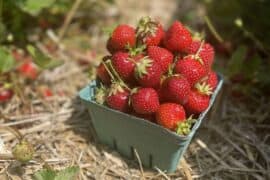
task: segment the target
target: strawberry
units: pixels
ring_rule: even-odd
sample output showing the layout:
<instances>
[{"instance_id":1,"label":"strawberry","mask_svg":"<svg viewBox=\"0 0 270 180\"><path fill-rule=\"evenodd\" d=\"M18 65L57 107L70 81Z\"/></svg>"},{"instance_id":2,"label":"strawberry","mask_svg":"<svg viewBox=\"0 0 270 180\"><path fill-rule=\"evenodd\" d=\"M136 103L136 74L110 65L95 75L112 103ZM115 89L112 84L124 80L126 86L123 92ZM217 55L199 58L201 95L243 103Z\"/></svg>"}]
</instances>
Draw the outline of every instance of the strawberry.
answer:
<instances>
[{"instance_id":1,"label":"strawberry","mask_svg":"<svg viewBox=\"0 0 270 180\"><path fill-rule=\"evenodd\" d=\"M218 82L218 78L216 72L212 71L211 70L208 74L206 82L211 88L212 92L213 91L216 89Z\"/></svg>"},{"instance_id":2,"label":"strawberry","mask_svg":"<svg viewBox=\"0 0 270 180\"><path fill-rule=\"evenodd\" d=\"M19 66L18 71L23 75L28 78L33 80L37 78L38 73L38 69L36 65L32 62L30 61L26 61L26 62Z\"/></svg>"},{"instance_id":3,"label":"strawberry","mask_svg":"<svg viewBox=\"0 0 270 180\"><path fill-rule=\"evenodd\" d=\"M117 26L112 33L112 34L108 41L107 46L108 50L111 52L119 51L123 51L128 47L126 46L132 47L135 45L136 41L136 36L135 29L132 27L128 25L124 24Z\"/></svg>"},{"instance_id":4,"label":"strawberry","mask_svg":"<svg viewBox=\"0 0 270 180\"><path fill-rule=\"evenodd\" d=\"M196 40L192 42L188 48L187 51L188 54L192 54L195 55L198 51L198 55L202 60L206 69L210 69L213 63L214 59L214 53L215 55L214 48L208 43L204 43ZM201 49L200 47L201 45Z\"/></svg>"},{"instance_id":5,"label":"strawberry","mask_svg":"<svg viewBox=\"0 0 270 180\"><path fill-rule=\"evenodd\" d=\"M136 113L141 114L151 114L157 111L157 110L159 106L159 100L157 92L152 88L138 88L140 89L136 89L132 92L131 99L131 103L133 108Z\"/></svg>"},{"instance_id":6,"label":"strawberry","mask_svg":"<svg viewBox=\"0 0 270 180\"><path fill-rule=\"evenodd\" d=\"M0 103L3 102L7 101L11 99L13 95L13 91L10 89L1 89L0 87Z\"/></svg>"},{"instance_id":7,"label":"strawberry","mask_svg":"<svg viewBox=\"0 0 270 180\"><path fill-rule=\"evenodd\" d=\"M43 97L46 98L53 96L53 92L48 88L45 88L43 91Z\"/></svg>"},{"instance_id":8,"label":"strawberry","mask_svg":"<svg viewBox=\"0 0 270 180\"><path fill-rule=\"evenodd\" d=\"M170 64L173 62L173 54L169 51L167 49L156 46L151 46L147 48L147 53L150 59L151 59L158 63L161 68L162 72L167 72Z\"/></svg>"},{"instance_id":9,"label":"strawberry","mask_svg":"<svg viewBox=\"0 0 270 180\"><path fill-rule=\"evenodd\" d=\"M163 94L162 97L164 97L165 101L169 102L173 102L183 104L185 103L189 94L191 90L191 89L190 85L188 81L184 76L179 75L176 75L169 77L164 80L161 87L161 90Z\"/></svg>"},{"instance_id":10,"label":"strawberry","mask_svg":"<svg viewBox=\"0 0 270 180\"><path fill-rule=\"evenodd\" d=\"M129 108L129 94L130 94L128 90L124 89L119 83L112 83L111 87L110 88L108 96L106 98L106 102L109 107L116 110L124 112L128 112Z\"/></svg>"},{"instance_id":11,"label":"strawberry","mask_svg":"<svg viewBox=\"0 0 270 180\"><path fill-rule=\"evenodd\" d=\"M112 57L112 64L115 69L120 76L124 81L133 81L134 79L134 75L133 77L135 65L133 61L131 61L128 53L124 52L116 52Z\"/></svg>"},{"instance_id":12,"label":"strawberry","mask_svg":"<svg viewBox=\"0 0 270 180\"><path fill-rule=\"evenodd\" d=\"M163 43L168 50L175 52L175 51L180 52L186 52L188 48L192 41L192 38L190 33L179 21L175 21L169 28L167 32L165 34L163 41Z\"/></svg>"},{"instance_id":13,"label":"strawberry","mask_svg":"<svg viewBox=\"0 0 270 180\"><path fill-rule=\"evenodd\" d=\"M109 38L106 44L106 47L108 51L112 54L113 54L118 50L115 50L113 45L112 42L111 38Z\"/></svg>"},{"instance_id":14,"label":"strawberry","mask_svg":"<svg viewBox=\"0 0 270 180\"><path fill-rule=\"evenodd\" d=\"M178 59L178 61L177 61L174 69L175 73L181 74L187 78L191 86L192 86L205 76L206 76L207 72L203 65L200 61L196 59L192 56L186 56L186 57L182 59Z\"/></svg>"},{"instance_id":15,"label":"strawberry","mask_svg":"<svg viewBox=\"0 0 270 180\"><path fill-rule=\"evenodd\" d=\"M209 105L210 100L210 96L209 96L212 92L210 91L210 87L204 83L202 84L196 84L196 86L195 88L191 90L191 92L188 97L187 103L184 106L186 110L189 114L199 114L204 111L206 110Z\"/></svg>"},{"instance_id":16,"label":"strawberry","mask_svg":"<svg viewBox=\"0 0 270 180\"><path fill-rule=\"evenodd\" d=\"M160 80L162 73L160 66L155 62L147 57L144 57L144 58L137 62L136 63L135 72L134 70L135 76L139 84L144 87L151 87L155 88L159 87L160 83Z\"/></svg>"},{"instance_id":17,"label":"strawberry","mask_svg":"<svg viewBox=\"0 0 270 180\"><path fill-rule=\"evenodd\" d=\"M97 69L97 74L98 78L102 81L101 82L107 85L109 85L111 82L111 78L105 67L103 63L100 63L100 64ZM105 62L111 58L111 56L104 56L102 60L104 62Z\"/></svg>"},{"instance_id":18,"label":"strawberry","mask_svg":"<svg viewBox=\"0 0 270 180\"><path fill-rule=\"evenodd\" d=\"M114 68L121 78L125 81L132 84L136 81L134 75L135 63L140 60L143 56L140 54L132 56L129 53L125 52L116 52L112 57L112 64Z\"/></svg>"},{"instance_id":19,"label":"strawberry","mask_svg":"<svg viewBox=\"0 0 270 180\"><path fill-rule=\"evenodd\" d=\"M186 114L184 109L181 105L173 103L165 103L160 105L156 113L156 117L157 123L166 128L171 130L175 130L176 129L179 122L181 122L185 121L186 117Z\"/></svg>"},{"instance_id":20,"label":"strawberry","mask_svg":"<svg viewBox=\"0 0 270 180\"><path fill-rule=\"evenodd\" d=\"M159 23L152 20L151 19L150 17L145 17L140 19L138 26L136 30L138 44L146 44L146 46L155 46L159 45L164 35L164 31L162 25Z\"/></svg>"}]
</instances>

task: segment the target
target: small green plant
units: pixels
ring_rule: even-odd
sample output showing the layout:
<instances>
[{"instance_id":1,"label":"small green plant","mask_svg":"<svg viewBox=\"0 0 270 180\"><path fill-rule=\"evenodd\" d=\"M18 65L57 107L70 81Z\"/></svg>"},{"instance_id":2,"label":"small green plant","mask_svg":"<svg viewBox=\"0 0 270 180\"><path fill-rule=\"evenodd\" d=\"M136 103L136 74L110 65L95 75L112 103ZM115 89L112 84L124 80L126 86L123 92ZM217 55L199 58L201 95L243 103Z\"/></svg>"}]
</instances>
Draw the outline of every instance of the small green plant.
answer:
<instances>
[{"instance_id":1,"label":"small green plant","mask_svg":"<svg viewBox=\"0 0 270 180\"><path fill-rule=\"evenodd\" d=\"M33 177L34 180L74 180L79 171L79 167L75 166L71 166L73 167L68 167L62 170L58 171L50 169L43 169L35 173Z\"/></svg>"}]
</instances>

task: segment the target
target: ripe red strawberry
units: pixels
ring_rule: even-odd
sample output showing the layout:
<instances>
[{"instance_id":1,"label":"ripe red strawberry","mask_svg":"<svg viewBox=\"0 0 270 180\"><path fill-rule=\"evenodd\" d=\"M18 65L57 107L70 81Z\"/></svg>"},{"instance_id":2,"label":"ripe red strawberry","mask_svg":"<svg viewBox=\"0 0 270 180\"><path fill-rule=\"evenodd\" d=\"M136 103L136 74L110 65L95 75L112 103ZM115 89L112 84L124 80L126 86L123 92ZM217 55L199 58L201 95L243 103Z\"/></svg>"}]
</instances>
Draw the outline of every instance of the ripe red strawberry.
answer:
<instances>
[{"instance_id":1,"label":"ripe red strawberry","mask_svg":"<svg viewBox=\"0 0 270 180\"><path fill-rule=\"evenodd\" d=\"M131 98L131 103L133 108L136 113L141 114L151 114L157 111L157 110L159 106L159 101L157 92L152 88L140 88L136 90L132 93Z\"/></svg>"},{"instance_id":2,"label":"ripe red strawberry","mask_svg":"<svg viewBox=\"0 0 270 180\"><path fill-rule=\"evenodd\" d=\"M198 55L202 60L204 64L205 68L210 69L213 63L214 59L214 53L215 55L214 48L208 43L204 43L200 41L196 41L196 40L192 42L188 48L187 53L195 55L200 48L200 50L198 54ZM201 46L201 50L200 47L200 45Z\"/></svg>"},{"instance_id":3,"label":"ripe red strawberry","mask_svg":"<svg viewBox=\"0 0 270 180\"><path fill-rule=\"evenodd\" d=\"M32 62L30 61L26 61L26 62L19 66L18 71L23 75L28 78L32 79L33 80L37 78L38 73L38 69L36 65Z\"/></svg>"},{"instance_id":4,"label":"ripe red strawberry","mask_svg":"<svg viewBox=\"0 0 270 180\"><path fill-rule=\"evenodd\" d=\"M212 93L210 90L209 86L204 83L202 84L196 84L196 88L192 89L190 94L189 95L187 102L184 106L186 110L189 114L199 114L205 110L206 110L209 105L210 99L210 94Z\"/></svg>"},{"instance_id":5,"label":"ripe red strawberry","mask_svg":"<svg viewBox=\"0 0 270 180\"><path fill-rule=\"evenodd\" d=\"M115 50L113 45L110 37L107 41L106 46L107 50L112 54L116 52L117 51L116 48Z\"/></svg>"},{"instance_id":6,"label":"ripe red strawberry","mask_svg":"<svg viewBox=\"0 0 270 180\"><path fill-rule=\"evenodd\" d=\"M167 72L170 65L173 61L173 54L169 51L167 49L156 46L151 46L147 48L147 53L150 59L151 59L158 63L161 68L162 72Z\"/></svg>"},{"instance_id":7,"label":"ripe red strawberry","mask_svg":"<svg viewBox=\"0 0 270 180\"><path fill-rule=\"evenodd\" d=\"M192 38L190 33L179 21L175 21L169 28L167 32L165 34L163 43L168 50L175 52L175 51L180 52L186 52L188 48L192 41Z\"/></svg>"},{"instance_id":8,"label":"ripe red strawberry","mask_svg":"<svg viewBox=\"0 0 270 180\"><path fill-rule=\"evenodd\" d=\"M110 88L108 96L106 98L106 102L107 104L110 108L124 112L128 112L129 110L129 94L130 94L128 90L124 89L119 83L113 83Z\"/></svg>"},{"instance_id":9,"label":"ripe red strawberry","mask_svg":"<svg viewBox=\"0 0 270 180\"><path fill-rule=\"evenodd\" d=\"M5 90L1 90L0 93L0 103L3 102L7 101L12 98L13 94L13 91L8 89L3 89Z\"/></svg>"},{"instance_id":10,"label":"ripe red strawberry","mask_svg":"<svg viewBox=\"0 0 270 180\"><path fill-rule=\"evenodd\" d=\"M128 25L124 24L117 26L112 33L112 34L108 41L107 46L107 47L110 52L121 51L125 50L128 47L126 46L132 47L135 45L136 41L136 36L135 29L132 27Z\"/></svg>"},{"instance_id":11,"label":"ripe red strawberry","mask_svg":"<svg viewBox=\"0 0 270 180\"><path fill-rule=\"evenodd\" d=\"M201 79L206 76L207 72L202 63L197 60L192 56L188 56L183 59L178 59L177 63L176 61L175 70L174 68L175 73L181 74L187 78L191 86L192 86L196 83Z\"/></svg>"},{"instance_id":12,"label":"ripe red strawberry","mask_svg":"<svg viewBox=\"0 0 270 180\"><path fill-rule=\"evenodd\" d=\"M147 46L155 46L159 45L164 35L164 31L162 25L159 23L155 21L152 21L150 17L145 17L140 19L138 26L136 30L137 37L137 41L141 44L145 44Z\"/></svg>"},{"instance_id":13,"label":"ripe red strawberry","mask_svg":"<svg viewBox=\"0 0 270 180\"><path fill-rule=\"evenodd\" d=\"M126 81L131 82L129 81L134 81L134 71L135 65L133 61L128 58L130 58L128 53L124 52L116 52L112 57L112 64L114 68L123 80Z\"/></svg>"},{"instance_id":14,"label":"ripe red strawberry","mask_svg":"<svg viewBox=\"0 0 270 180\"><path fill-rule=\"evenodd\" d=\"M216 72L212 71L210 71L207 78L206 82L212 89L213 92L216 88L218 83L218 78Z\"/></svg>"},{"instance_id":15,"label":"ripe red strawberry","mask_svg":"<svg viewBox=\"0 0 270 180\"><path fill-rule=\"evenodd\" d=\"M144 87L151 87L156 88L160 86L160 80L162 73L160 66L155 62L147 57L142 58L144 59L139 60L136 64L135 71L134 70L135 76L139 84Z\"/></svg>"},{"instance_id":16,"label":"ripe red strawberry","mask_svg":"<svg viewBox=\"0 0 270 180\"><path fill-rule=\"evenodd\" d=\"M53 92L48 88L44 88L42 94L44 98L47 98L53 96Z\"/></svg>"},{"instance_id":17,"label":"ripe red strawberry","mask_svg":"<svg viewBox=\"0 0 270 180\"><path fill-rule=\"evenodd\" d=\"M189 83L187 79L183 76L179 75L177 75L169 77L163 81L161 89L163 95L162 95L167 102L173 102L183 104L185 103L191 90L190 84Z\"/></svg>"},{"instance_id":18,"label":"ripe red strawberry","mask_svg":"<svg viewBox=\"0 0 270 180\"><path fill-rule=\"evenodd\" d=\"M157 123L166 128L175 131L178 125L178 123L183 122L186 120L186 114L184 109L181 105L173 103L165 103L160 105L156 113L156 117Z\"/></svg>"},{"instance_id":19,"label":"ripe red strawberry","mask_svg":"<svg viewBox=\"0 0 270 180\"><path fill-rule=\"evenodd\" d=\"M100 63L100 64L97 69L97 74L98 78L102 81L101 82L107 85L109 85L111 82L111 78L105 67L103 63ZM111 56L104 56L102 60L104 62L105 62L110 59L111 59Z\"/></svg>"}]
</instances>

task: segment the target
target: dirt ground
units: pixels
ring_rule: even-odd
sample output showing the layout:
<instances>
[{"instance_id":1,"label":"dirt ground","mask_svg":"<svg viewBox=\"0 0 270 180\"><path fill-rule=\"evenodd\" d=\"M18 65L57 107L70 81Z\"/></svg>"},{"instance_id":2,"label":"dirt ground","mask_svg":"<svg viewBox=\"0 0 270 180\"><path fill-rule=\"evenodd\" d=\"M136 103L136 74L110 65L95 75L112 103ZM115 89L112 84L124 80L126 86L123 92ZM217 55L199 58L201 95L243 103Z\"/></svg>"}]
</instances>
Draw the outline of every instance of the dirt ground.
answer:
<instances>
[{"instance_id":1,"label":"dirt ground","mask_svg":"<svg viewBox=\"0 0 270 180\"><path fill-rule=\"evenodd\" d=\"M6 115L0 118L1 125L18 128L35 147L37 152L36 157L41 156L45 161L56 169L60 169L72 165L77 165L81 168L78 179L193 179L254 179L261 180L270 179L270 138L269 134L270 126L269 109L270 103L269 99L261 96L246 99L236 98L232 95L230 84L226 82L218 99L208 118L203 121L202 125L197 132L179 165L175 173L168 174L159 170L140 169L138 160L128 160L106 146L98 143L87 111L78 98L77 92L89 82L95 69L79 65L76 60L85 59L94 67L99 61L104 52L104 37L99 35L99 30L92 29L91 32L97 32L91 37L81 32L71 31L77 24L72 24L67 35L61 42L55 42L56 46L64 45L53 54L64 59L65 63L59 67L42 72L36 83L20 89L24 95L14 97L10 103L0 107L1 114ZM165 6L161 5L166 1L160 1L153 6L143 4L139 1L131 1L127 5L115 10L113 6L106 12L120 14L125 18L119 20L133 23L136 19L134 14L139 13L133 5L137 3L136 7L141 6L145 7L144 14L151 14L165 22L170 22L176 10L174 1L168 1ZM22 165L12 160L0 160L0 179L8 178L13 179L29 179L34 172L42 168L43 163L35 160L26 165ZM87 40L95 51L96 55L84 53L74 47L75 42L74 33L79 33L82 38L88 36ZM54 92L63 91L65 95L54 94L51 98L43 99L34 89L39 85L48 85ZM10 133L2 131L0 136L8 153L16 143L16 138ZM122 4L126 1L118 0L117 3ZM52 40L52 36L48 35L48 39ZM154 1L148 1L149 5ZM31 96L31 100L26 99ZM110 24L111 20L106 23Z\"/></svg>"}]
</instances>

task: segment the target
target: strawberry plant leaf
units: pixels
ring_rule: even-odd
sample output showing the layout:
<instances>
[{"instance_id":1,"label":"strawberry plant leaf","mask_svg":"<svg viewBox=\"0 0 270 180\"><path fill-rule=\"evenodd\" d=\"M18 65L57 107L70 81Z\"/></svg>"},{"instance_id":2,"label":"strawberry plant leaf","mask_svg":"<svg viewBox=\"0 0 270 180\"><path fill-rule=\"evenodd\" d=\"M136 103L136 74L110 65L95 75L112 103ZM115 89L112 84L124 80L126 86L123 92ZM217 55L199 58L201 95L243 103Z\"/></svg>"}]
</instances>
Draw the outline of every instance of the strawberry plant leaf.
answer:
<instances>
[{"instance_id":1,"label":"strawberry plant leaf","mask_svg":"<svg viewBox=\"0 0 270 180\"><path fill-rule=\"evenodd\" d=\"M64 62L57 60L55 60L51 58L48 56L44 55L41 51L34 47L30 45L28 45L27 48L28 51L33 58L34 63L40 67L40 68L45 69L50 69L58 66L62 64Z\"/></svg>"},{"instance_id":2,"label":"strawberry plant leaf","mask_svg":"<svg viewBox=\"0 0 270 180\"><path fill-rule=\"evenodd\" d=\"M52 170L44 169L42 170L41 170L35 173L34 176L34 180L55 180L56 174L56 172Z\"/></svg>"},{"instance_id":3,"label":"strawberry plant leaf","mask_svg":"<svg viewBox=\"0 0 270 180\"><path fill-rule=\"evenodd\" d=\"M28 13L32 15L36 15L44 8L46 8L53 4L55 0L25 0L24 3L20 3L20 5L21 9Z\"/></svg>"},{"instance_id":4,"label":"strawberry plant leaf","mask_svg":"<svg viewBox=\"0 0 270 180\"><path fill-rule=\"evenodd\" d=\"M256 77L256 73L259 71L261 64L262 61L258 54L256 54L256 55L247 60L247 62L245 62L245 66L243 66L243 71L242 71L244 75L247 79L251 79L255 77Z\"/></svg>"},{"instance_id":5,"label":"strawberry plant leaf","mask_svg":"<svg viewBox=\"0 0 270 180\"><path fill-rule=\"evenodd\" d=\"M241 70L243 66L243 62L244 62L247 50L247 47L243 46L239 46L232 55L231 58L228 63L227 71L227 75L230 77L231 77L236 74L240 72L241 72Z\"/></svg>"},{"instance_id":6,"label":"strawberry plant leaf","mask_svg":"<svg viewBox=\"0 0 270 180\"><path fill-rule=\"evenodd\" d=\"M75 178L75 177L79 171L79 167L75 166L71 167L68 167L63 170L59 171L56 176L54 180L74 180Z\"/></svg>"},{"instance_id":7,"label":"strawberry plant leaf","mask_svg":"<svg viewBox=\"0 0 270 180\"><path fill-rule=\"evenodd\" d=\"M15 65L15 61L13 57L9 52L9 51L4 48L1 48L0 46L0 73L2 73L10 71L14 66Z\"/></svg>"}]
</instances>

